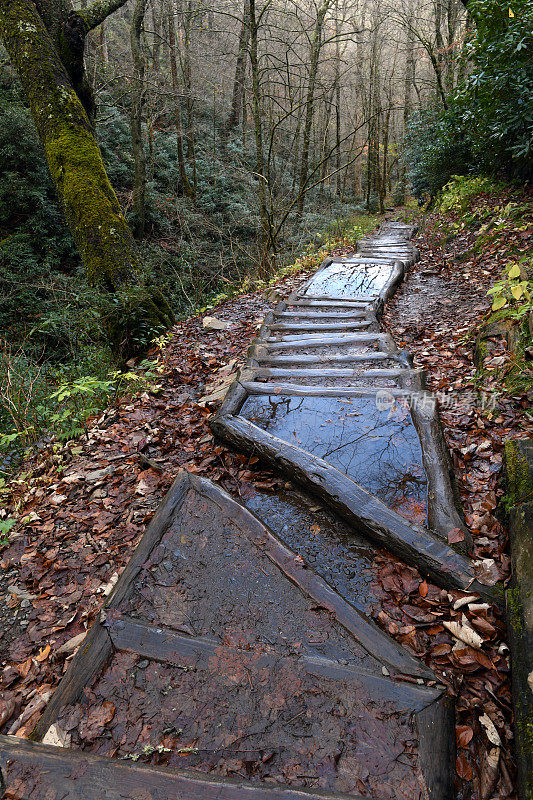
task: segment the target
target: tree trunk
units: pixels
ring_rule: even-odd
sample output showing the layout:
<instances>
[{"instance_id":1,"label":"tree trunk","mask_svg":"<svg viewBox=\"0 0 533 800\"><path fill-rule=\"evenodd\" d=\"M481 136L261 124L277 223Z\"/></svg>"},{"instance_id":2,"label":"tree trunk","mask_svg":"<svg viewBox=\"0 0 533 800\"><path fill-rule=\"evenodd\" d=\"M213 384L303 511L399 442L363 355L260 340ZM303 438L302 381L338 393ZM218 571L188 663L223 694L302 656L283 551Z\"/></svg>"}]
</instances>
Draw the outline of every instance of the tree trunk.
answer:
<instances>
[{"instance_id":1,"label":"tree trunk","mask_svg":"<svg viewBox=\"0 0 533 800\"><path fill-rule=\"evenodd\" d=\"M441 97L445 110L447 107L446 92L444 86L443 73L444 55L444 42L442 34L442 0L435 0L435 41L436 43L435 50L429 54L435 71L437 86L437 95Z\"/></svg>"},{"instance_id":2,"label":"tree trunk","mask_svg":"<svg viewBox=\"0 0 533 800\"><path fill-rule=\"evenodd\" d=\"M304 210L308 176L310 141L314 109L315 92L320 53L322 45L322 35L325 16L333 0L324 0L318 10L310 46L309 59L309 80L305 106L305 119L303 133L301 162L300 160L299 189L297 208L298 214L302 214Z\"/></svg>"},{"instance_id":3,"label":"tree trunk","mask_svg":"<svg viewBox=\"0 0 533 800\"><path fill-rule=\"evenodd\" d=\"M92 89L85 70L84 51L87 34L99 25L113 12L125 4L126 0L98 0L88 8L84 7L77 11L73 9L70 0L35 0L35 6L51 40L57 56L68 76L70 83L83 106L90 122L94 124L96 113L96 106ZM26 12L25 4L21 14ZM16 11L11 11L16 17Z\"/></svg>"},{"instance_id":4,"label":"tree trunk","mask_svg":"<svg viewBox=\"0 0 533 800\"><path fill-rule=\"evenodd\" d=\"M145 233L146 215L146 161L142 131L142 118L145 90L145 64L141 41L144 19L148 0L137 0L132 19L130 34L131 47L133 62L133 70L132 93L130 115L130 124L134 162L133 208L135 217L134 233L141 238Z\"/></svg>"},{"instance_id":5,"label":"tree trunk","mask_svg":"<svg viewBox=\"0 0 533 800\"><path fill-rule=\"evenodd\" d=\"M373 41L370 68L370 86L368 136L367 181L367 211L371 212L371 198L375 197L379 202L380 212L384 213L380 164L380 130L381 104L378 59L377 26Z\"/></svg>"},{"instance_id":6,"label":"tree trunk","mask_svg":"<svg viewBox=\"0 0 533 800\"><path fill-rule=\"evenodd\" d=\"M152 3L152 24L154 33L152 51L152 64L155 74L159 76L161 64L162 20L164 12L164 5L163 3L160 10L156 8L154 3Z\"/></svg>"},{"instance_id":7,"label":"tree trunk","mask_svg":"<svg viewBox=\"0 0 533 800\"><path fill-rule=\"evenodd\" d=\"M106 28L105 23L100 24L99 46L103 65L107 65L109 61L108 45Z\"/></svg>"},{"instance_id":8,"label":"tree trunk","mask_svg":"<svg viewBox=\"0 0 533 800\"><path fill-rule=\"evenodd\" d=\"M341 93L340 70L340 60L339 43L337 38L336 47L335 87L335 121L336 125L335 130L336 152L335 162L336 172L336 192L337 196L341 197L343 193L341 170Z\"/></svg>"},{"instance_id":9,"label":"tree trunk","mask_svg":"<svg viewBox=\"0 0 533 800\"><path fill-rule=\"evenodd\" d=\"M181 100L178 82L178 77L176 53L176 46L175 25L171 7L169 7L168 21L169 37L169 53L171 72L172 85L174 97L174 116L176 132L177 146L178 168L182 193L193 199L195 195L194 189L189 180L185 160L183 145L183 133L181 107Z\"/></svg>"},{"instance_id":10,"label":"tree trunk","mask_svg":"<svg viewBox=\"0 0 533 800\"><path fill-rule=\"evenodd\" d=\"M28 99L30 109L60 201L86 271L88 282L101 291L103 326L118 356L124 356L142 348L151 334L170 326L174 320L172 312L160 292L146 290L143 286L139 255L133 238L107 176L90 121L61 61L50 36L32 0L20 0L15 4L7 0L0 0L0 35ZM141 343L141 328L146 333L146 339Z\"/></svg>"},{"instance_id":11,"label":"tree trunk","mask_svg":"<svg viewBox=\"0 0 533 800\"><path fill-rule=\"evenodd\" d=\"M467 11L466 16L464 34L464 41L459 61L457 73L457 84L460 85L465 81L468 71L468 53L467 46L469 41L473 26L472 18L470 12Z\"/></svg>"},{"instance_id":12,"label":"tree trunk","mask_svg":"<svg viewBox=\"0 0 533 800\"><path fill-rule=\"evenodd\" d=\"M189 0L186 14L183 17L184 41L184 56L182 60L182 72L186 95L187 129L186 127L187 158L190 170L192 170L192 183L194 194L196 197L197 186L196 148L195 139L194 112L194 101L192 80L191 47L191 31L193 16L193 8L191 0Z\"/></svg>"},{"instance_id":13,"label":"tree trunk","mask_svg":"<svg viewBox=\"0 0 533 800\"><path fill-rule=\"evenodd\" d=\"M362 153L355 158L353 172L353 192L356 197L360 199L363 197L363 184L362 180L363 162ZM358 129L354 137L356 153L361 149L361 135Z\"/></svg>"},{"instance_id":14,"label":"tree trunk","mask_svg":"<svg viewBox=\"0 0 533 800\"><path fill-rule=\"evenodd\" d=\"M255 0L249 0L250 40L250 60L252 80L252 89L254 129L256 148L256 167L262 236L262 251L260 269L262 277L268 275L270 268L270 253L272 248L270 220L268 210L267 200L262 113L261 102L261 91L258 54L258 26L255 5Z\"/></svg>"},{"instance_id":15,"label":"tree trunk","mask_svg":"<svg viewBox=\"0 0 533 800\"><path fill-rule=\"evenodd\" d=\"M383 157L382 176L380 182L380 212L384 214L387 185L390 185L390 179L388 159L390 128L390 110L391 102L387 110L383 117L382 139L383 145Z\"/></svg>"},{"instance_id":16,"label":"tree trunk","mask_svg":"<svg viewBox=\"0 0 533 800\"><path fill-rule=\"evenodd\" d=\"M447 0L447 47L446 70L446 90L449 95L454 90L455 77L455 64L454 45L458 22L458 8L456 0Z\"/></svg>"},{"instance_id":17,"label":"tree trunk","mask_svg":"<svg viewBox=\"0 0 533 800\"><path fill-rule=\"evenodd\" d=\"M412 111L412 88L414 84L415 74L414 49L414 33L411 23L407 30L406 59L404 77L404 96L403 123L404 135L408 126L408 121Z\"/></svg>"},{"instance_id":18,"label":"tree trunk","mask_svg":"<svg viewBox=\"0 0 533 800\"><path fill-rule=\"evenodd\" d=\"M243 108L244 89L246 70L246 58L250 36L249 13L249 0L244 0L243 16L239 38L239 46L236 64L232 96L231 110L226 123L226 131L230 131L239 125L241 112Z\"/></svg>"}]
</instances>

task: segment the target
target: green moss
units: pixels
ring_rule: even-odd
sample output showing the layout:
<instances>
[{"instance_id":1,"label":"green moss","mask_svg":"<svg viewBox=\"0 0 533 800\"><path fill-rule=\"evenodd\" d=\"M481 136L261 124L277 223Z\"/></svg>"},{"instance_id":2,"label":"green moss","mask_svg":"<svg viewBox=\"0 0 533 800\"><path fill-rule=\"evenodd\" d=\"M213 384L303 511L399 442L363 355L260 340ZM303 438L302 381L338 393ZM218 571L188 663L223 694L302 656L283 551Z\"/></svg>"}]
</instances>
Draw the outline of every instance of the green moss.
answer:
<instances>
[{"instance_id":1,"label":"green moss","mask_svg":"<svg viewBox=\"0 0 533 800\"><path fill-rule=\"evenodd\" d=\"M529 714L529 704L524 704L524 708L518 705L515 710L515 724L517 731L517 742L522 761L529 765L533 762L533 722ZM525 785L521 794L527 800L533 800L533 777L530 773L525 776Z\"/></svg>"},{"instance_id":2,"label":"green moss","mask_svg":"<svg viewBox=\"0 0 533 800\"><path fill-rule=\"evenodd\" d=\"M493 323L499 322L508 319L512 313L512 309L508 308L504 308L498 310L491 313L488 318L484 324L484 326Z\"/></svg>"},{"instance_id":3,"label":"green moss","mask_svg":"<svg viewBox=\"0 0 533 800\"><path fill-rule=\"evenodd\" d=\"M513 586L507 590L506 595L507 618L509 623L512 627L516 634L520 634L523 629L523 613L519 590L518 586Z\"/></svg>"},{"instance_id":4,"label":"green moss","mask_svg":"<svg viewBox=\"0 0 533 800\"><path fill-rule=\"evenodd\" d=\"M107 177L98 146L91 133L78 127L66 125L59 133L45 142L45 149L52 176L58 187L67 219L85 265L89 282L96 286L100 285L116 291L124 281L134 281L140 270L135 244L112 188Z\"/></svg>"},{"instance_id":5,"label":"green moss","mask_svg":"<svg viewBox=\"0 0 533 800\"><path fill-rule=\"evenodd\" d=\"M530 501L533 497L533 478L531 472L531 468L528 460L521 451L516 440L512 440L505 443L505 455L507 490L507 495L509 499L509 503L514 506L524 502Z\"/></svg>"},{"instance_id":6,"label":"green moss","mask_svg":"<svg viewBox=\"0 0 533 800\"><path fill-rule=\"evenodd\" d=\"M150 333L158 334L173 321L173 315L162 297L143 286L141 266L137 248L108 178L91 125L80 99L70 82L55 45L31 0L0 1L0 33L29 100L30 108L66 218L84 265L89 283L108 296L111 309L101 316L106 322L106 331L118 337L112 339L114 349L126 352L139 349L124 345L125 340L131 345L134 341L146 343Z\"/></svg>"}]
</instances>

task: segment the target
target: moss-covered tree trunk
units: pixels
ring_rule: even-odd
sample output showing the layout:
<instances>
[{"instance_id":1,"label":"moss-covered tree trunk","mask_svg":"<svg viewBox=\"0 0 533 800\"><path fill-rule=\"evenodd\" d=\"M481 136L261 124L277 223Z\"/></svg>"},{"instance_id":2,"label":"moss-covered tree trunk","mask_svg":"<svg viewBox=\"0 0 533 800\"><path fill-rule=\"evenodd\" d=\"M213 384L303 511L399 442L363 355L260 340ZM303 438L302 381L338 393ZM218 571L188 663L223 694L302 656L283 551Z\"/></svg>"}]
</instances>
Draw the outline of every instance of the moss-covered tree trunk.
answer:
<instances>
[{"instance_id":1,"label":"moss-covered tree trunk","mask_svg":"<svg viewBox=\"0 0 533 800\"><path fill-rule=\"evenodd\" d=\"M138 250L107 176L90 120L74 88L52 39L33 0L0 0L0 35L26 94L32 115L60 201L84 265L89 283L100 290L104 303L104 325L118 355L125 355L139 349L149 340L151 331L157 332L173 323L173 314L160 292L143 288Z\"/></svg>"}]
</instances>

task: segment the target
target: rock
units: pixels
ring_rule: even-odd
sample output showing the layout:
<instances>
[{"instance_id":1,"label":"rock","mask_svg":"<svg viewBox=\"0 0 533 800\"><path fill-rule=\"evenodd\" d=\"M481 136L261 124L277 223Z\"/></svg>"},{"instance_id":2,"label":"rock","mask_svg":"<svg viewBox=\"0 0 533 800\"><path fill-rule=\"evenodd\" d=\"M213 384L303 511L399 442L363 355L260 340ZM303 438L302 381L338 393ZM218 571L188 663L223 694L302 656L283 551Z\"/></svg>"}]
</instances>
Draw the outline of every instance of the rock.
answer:
<instances>
[{"instance_id":1,"label":"rock","mask_svg":"<svg viewBox=\"0 0 533 800\"><path fill-rule=\"evenodd\" d=\"M225 320L219 319L214 317L207 316L203 318L202 324L205 329L219 330L220 331L228 329L230 327L230 323Z\"/></svg>"}]
</instances>

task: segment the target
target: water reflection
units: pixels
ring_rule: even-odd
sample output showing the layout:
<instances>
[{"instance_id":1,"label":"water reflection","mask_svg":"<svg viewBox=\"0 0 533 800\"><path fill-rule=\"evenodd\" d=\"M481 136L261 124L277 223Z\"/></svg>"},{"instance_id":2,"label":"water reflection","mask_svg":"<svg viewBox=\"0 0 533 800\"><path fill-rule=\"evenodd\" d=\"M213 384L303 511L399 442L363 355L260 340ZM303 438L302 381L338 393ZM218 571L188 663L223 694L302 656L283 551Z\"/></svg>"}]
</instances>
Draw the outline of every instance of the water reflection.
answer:
<instances>
[{"instance_id":1,"label":"water reflection","mask_svg":"<svg viewBox=\"0 0 533 800\"><path fill-rule=\"evenodd\" d=\"M253 396L248 398L241 412L243 416L274 435L322 458L348 476L408 519L421 524L426 522L427 496L426 476L423 468L420 442L405 401L397 400L393 409L384 411L376 409L375 397L366 398Z\"/></svg>"},{"instance_id":2,"label":"water reflection","mask_svg":"<svg viewBox=\"0 0 533 800\"><path fill-rule=\"evenodd\" d=\"M392 264L359 264L333 263L317 273L312 279L305 292L308 295L330 297L370 297L378 295L392 277L394 268Z\"/></svg>"}]
</instances>

